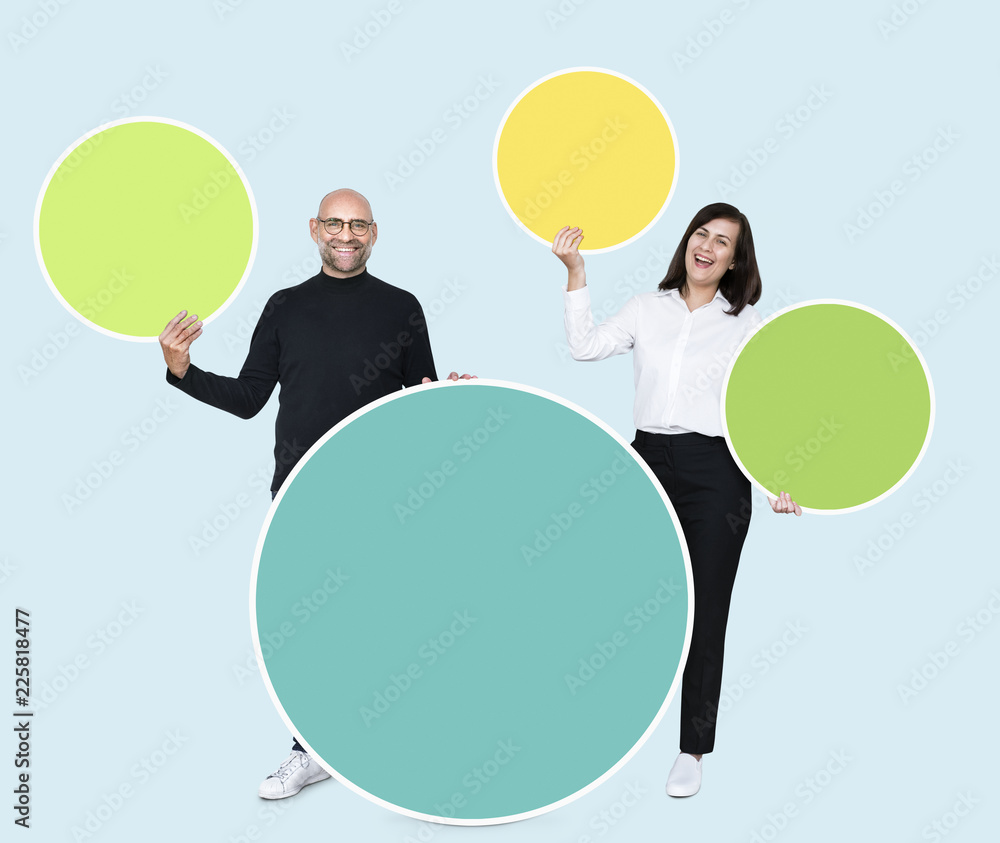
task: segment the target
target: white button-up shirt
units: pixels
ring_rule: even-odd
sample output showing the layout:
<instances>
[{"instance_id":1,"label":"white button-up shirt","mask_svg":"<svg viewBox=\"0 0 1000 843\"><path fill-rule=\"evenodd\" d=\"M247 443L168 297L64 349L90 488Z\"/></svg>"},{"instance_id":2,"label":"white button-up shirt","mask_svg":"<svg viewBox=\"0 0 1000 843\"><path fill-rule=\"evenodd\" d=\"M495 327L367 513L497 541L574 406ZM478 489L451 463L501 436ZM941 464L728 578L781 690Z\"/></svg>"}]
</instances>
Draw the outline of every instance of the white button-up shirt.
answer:
<instances>
[{"instance_id":1,"label":"white button-up shirt","mask_svg":"<svg viewBox=\"0 0 1000 843\"><path fill-rule=\"evenodd\" d=\"M655 433L673 434L695 432L710 436L722 436L721 391L726 371L740 343L763 319L749 304L736 316L725 314L731 305L720 292L709 302L691 312L677 289L639 294L630 299L616 315L595 326L591 310L589 288L585 287L571 292L564 290L566 336L574 360L598 360L633 350L635 389L634 420L637 429Z\"/></svg>"}]
</instances>

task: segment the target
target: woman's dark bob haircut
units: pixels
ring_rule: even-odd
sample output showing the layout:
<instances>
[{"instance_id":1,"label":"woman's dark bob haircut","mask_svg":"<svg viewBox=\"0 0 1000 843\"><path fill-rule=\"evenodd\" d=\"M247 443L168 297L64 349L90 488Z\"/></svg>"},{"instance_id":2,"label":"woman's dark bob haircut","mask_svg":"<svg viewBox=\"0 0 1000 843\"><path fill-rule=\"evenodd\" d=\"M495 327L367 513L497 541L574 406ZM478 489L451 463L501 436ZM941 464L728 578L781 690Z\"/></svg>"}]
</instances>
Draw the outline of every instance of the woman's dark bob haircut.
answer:
<instances>
[{"instance_id":1,"label":"woman's dark bob haircut","mask_svg":"<svg viewBox=\"0 0 1000 843\"><path fill-rule=\"evenodd\" d=\"M686 277L685 256L688 242L695 231L715 219L726 219L739 223L740 229L736 242L732 270L727 270L720 280L719 290L732 306L726 313L736 316L748 305L753 305L759 300L762 290L762 286L756 259L752 233L747 217L735 207L726 203L713 203L699 210L688 226L672 258L665 277L658 286L659 290L679 289L682 294L686 293Z\"/></svg>"}]
</instances>

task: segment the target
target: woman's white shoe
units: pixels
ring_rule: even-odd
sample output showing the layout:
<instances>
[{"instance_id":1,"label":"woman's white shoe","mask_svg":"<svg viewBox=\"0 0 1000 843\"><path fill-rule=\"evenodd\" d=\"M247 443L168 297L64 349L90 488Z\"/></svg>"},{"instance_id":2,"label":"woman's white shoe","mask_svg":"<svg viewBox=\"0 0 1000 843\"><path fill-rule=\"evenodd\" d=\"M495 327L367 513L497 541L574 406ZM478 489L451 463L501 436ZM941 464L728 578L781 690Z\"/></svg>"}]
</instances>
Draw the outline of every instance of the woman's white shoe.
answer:
<instances>
[{"instance_id":1,"label":"woman's white shoe","mask_svg":"<svg viewBox=\"0 0 1000 843\"><path fill-rule=\"evenodd\" d=\"M668 776L666 787L667 794L674 797L685 797L693 795L699 791L701 783L701 759L697 759L692 755L685 753L681 753L676 760Z\"/></svg>"}]
</instances>

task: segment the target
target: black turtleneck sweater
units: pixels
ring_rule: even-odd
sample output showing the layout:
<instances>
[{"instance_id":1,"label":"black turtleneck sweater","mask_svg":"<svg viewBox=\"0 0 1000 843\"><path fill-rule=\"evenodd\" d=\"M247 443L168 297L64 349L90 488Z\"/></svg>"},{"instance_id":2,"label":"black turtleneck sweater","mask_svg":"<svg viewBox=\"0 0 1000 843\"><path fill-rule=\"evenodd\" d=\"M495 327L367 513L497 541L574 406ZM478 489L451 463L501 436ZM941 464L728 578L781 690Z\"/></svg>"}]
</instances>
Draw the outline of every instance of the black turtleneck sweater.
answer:
<instances>
[{"instance_id":1,"label":"black turtleneck sweater","mask_svg":"<svg viewBox=\"0 0 1000 843\"><path fill-rule=\"evenodd\" d=\"M365 270L359 275L342 280L321 273L296 286L272 294L252 335L248 355L238 377L220 376L191 365L181 380L167 370L167 382L195 398L246 419L254 416L266 403L277 383L281 385L275 429L275 471L271 490L278 490L300 457L335 424L372 401L436 375L423 312L414 295L377 279Z\"/></svg>"}]
</instances>

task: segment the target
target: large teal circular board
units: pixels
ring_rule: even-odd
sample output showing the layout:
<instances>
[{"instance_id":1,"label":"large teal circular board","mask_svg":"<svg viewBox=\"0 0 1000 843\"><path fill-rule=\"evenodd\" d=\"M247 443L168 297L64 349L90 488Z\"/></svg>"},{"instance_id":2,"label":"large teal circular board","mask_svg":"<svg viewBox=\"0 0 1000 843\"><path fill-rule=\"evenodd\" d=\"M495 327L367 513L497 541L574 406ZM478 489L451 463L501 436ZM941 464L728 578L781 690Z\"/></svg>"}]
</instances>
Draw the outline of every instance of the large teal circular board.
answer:
<instances>
[{"instance_id":1,"label":"large teal circular board","mask_svg":"<svg viewBox=\"0 0 1000 843\"><path fill-rule=\"evenodd\" d=\"M371 404L332 429L300 462L272 506L259 542L250 597L255 646L269 692L290 729L338 780L379 804L417 818L462 825L484 825L528 818L570 801L603 781L631 757L659 721L675 689L687 651L693 607L690 565L677 518L652 474L629 446L598 419L554 396L509 383L482 380L412 388Z\"/></svg>"}]
</instances>

